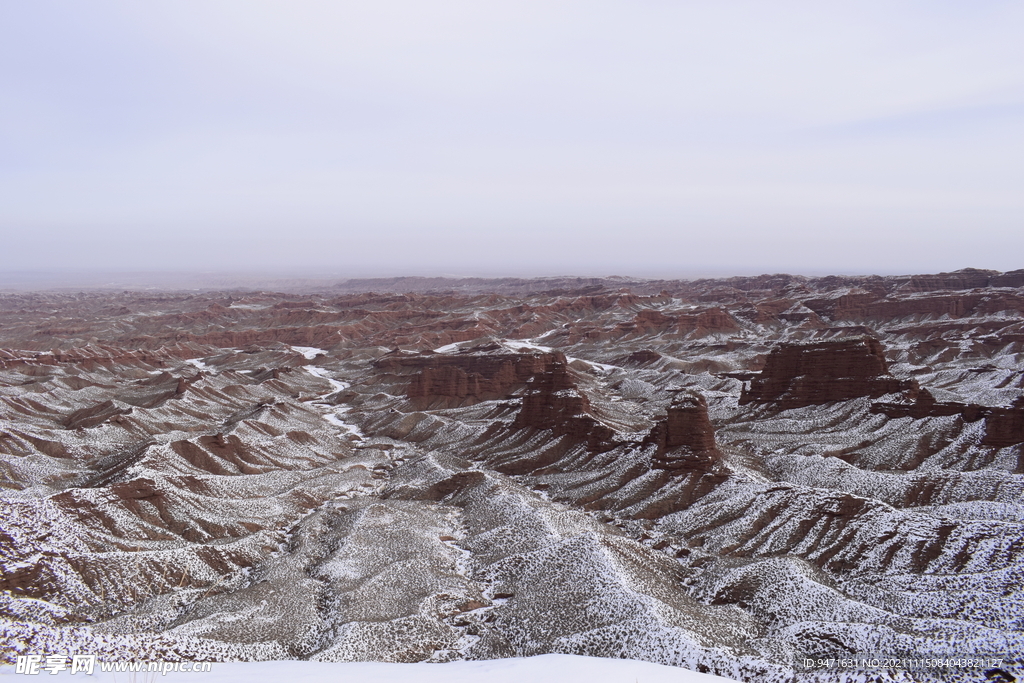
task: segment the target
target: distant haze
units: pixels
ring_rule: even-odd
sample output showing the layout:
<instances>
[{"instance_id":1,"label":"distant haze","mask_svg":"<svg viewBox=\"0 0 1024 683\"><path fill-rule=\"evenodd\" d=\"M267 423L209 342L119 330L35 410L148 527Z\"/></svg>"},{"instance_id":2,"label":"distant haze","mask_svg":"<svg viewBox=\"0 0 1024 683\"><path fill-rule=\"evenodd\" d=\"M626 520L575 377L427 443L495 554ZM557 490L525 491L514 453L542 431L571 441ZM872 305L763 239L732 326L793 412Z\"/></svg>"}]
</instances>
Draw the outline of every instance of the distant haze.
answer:
<instances>
[{"instance_id":1,"label":"distant haze","mask_svg":"<svg viewBox=\"0 0 1024 683\"><path fill-rule=\"evenodd\" d=\"M273 272L355 277L407 275L524 276L564 274L678 277L759 273L910 273L974 267L1010 270L1024 265L1024 3L1007 1L722 2L612 1L565 2L154 0L150 2L0 0L0 270L5 274L52 272Z\"/></svg>"}]
</instances>

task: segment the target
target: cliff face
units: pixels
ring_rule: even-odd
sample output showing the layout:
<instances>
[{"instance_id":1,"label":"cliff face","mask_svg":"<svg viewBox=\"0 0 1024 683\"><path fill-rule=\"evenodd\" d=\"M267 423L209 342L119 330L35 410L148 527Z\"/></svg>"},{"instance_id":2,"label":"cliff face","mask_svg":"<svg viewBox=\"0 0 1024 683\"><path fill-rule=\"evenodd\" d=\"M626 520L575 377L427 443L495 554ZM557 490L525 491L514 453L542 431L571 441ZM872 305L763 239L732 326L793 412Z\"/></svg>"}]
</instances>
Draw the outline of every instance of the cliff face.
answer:
<instances>
[{"instance_id":1,"label":"cliff face","mask_svg":"<svg viewBox=\"0 0 1024 683\"><path fill-rule=\"evenodd\" d=\"M557 437L568 437L569 443L584 443L590 451L597 452L611 447L614 431L593 416L589 399L577 385L564 354L557 351L529 351L522 353L511 353L496 344L484 344L453 354L389 354L373 363L379 370L402 375L415 371L406 388L406 396L419 404L435 407L439 405L462 406L481 401L510 398L521 394L522 405L511 424L513 430L528 428L549 430Z\"/></svg>"},{"instance_id":2,"label":"cliff face","mask_svg":"<svg viewBox=\"0 0 1024 683\"><path fill-rule=\"evenodd\" d=\"M541 374L536 375L529 384L522 405L512 425L514 429L531 428L551 430L555 436L568 436L571 441L587 444L588 449L592 451L606 450L612 446L613 430L601 423L591 415L590 401L577 385L563 360L552 360Z\"/></svg>"},{"instance_id":3,"label":"cliff face","mask_svg":"<svg viewBox=\"0 0 1024 683\"><path fill-rule=\"evenodd\" d=\"M873 403L870 408L870 412L894 418L909 417L916 419L922 419L926 417L938 417L959 415L967 422L975 422L988 414L990 409L980 405L961 402L941 402L936 400L929 390L917 388L915 381L907 392L910 398L916 395L916 399L912 403L902 402L883 402Z\"/></svg>"},{"instance_id":4,"label":"cliff face","mask_svg":"<svg viewBox=\"0 0 1024 683\"><path fill-rule=\"evenodd\" d=\"M782 409L797 408L862 397L876 397L913 388L910 382L898 380L889 375L882 345L876 340L868 336L805 344L781 344L771 351L760 374L751 381L749 388L745 387L739 400L741 406L750 403L772 404Z\"/></svg>"},{"instance_id":5,"label":"cliff face","mask_svg":"<svg viewBox=\"0 0 1024 683\"><path fill-rule=\"evenodd\" d=\"M985 435L981 444L1001 448L1024 443L1024 396L1017 399L1012 406L1008 407L991 408L986 418L985 429Z\"/></svg>"},{"instance_id":6,"label":"cliff face","mask_svg":"<svg viewBox=\"0 0 1024 683\"><path fill-rule=\"evenodd\" d=\"M704 470L710 468L721 456L715 440L715 431L708 416L706 400L700 394L684 394L676 397L668 409L666 418L655 425L643 443L648 444L655 444L657 448L652 458L652 468L668 470Z\"/></svg>"},{"instance_id":7,"label":"cliff face","mask_svg":"<svg viewBox=\"0 0 1024 683\"><path fill-rule=\"evenodd\" d=\"M440 398L486 400L507 397L511 392L545 371L554 363L565 364L565 357L561 352L542 353L501 353L496 345L484 345L459 354L439 354L433 353L410 355L390 354L375 362L377 368L388 372L405 373L416 371L405 390L410 399L435 399Z\"/></svg>"},{"instance_id":8,"label":"cliff face","mask_svg":"<svg viewBox=\"0 0 1024 683\"><path fill-rule=\"evenodd\" d=\"M718 333L731 333L740 329L735 319L726 311L718 307L713 307L708 309L669 316L657 310L649 309L639 311L631 321L620 324L617 329L618 333L633 335L638 334L663 333L671 335L690 335L697 337Z\"/></svg>"},{"instance_id":9,"label":"cliff face","mask_svg":"<svg viewBox=\"0 0 1024 683\"><path fill-rule=\"evenodd\" d=\"M917 394L917 399L912 403L891 403L881 402L872 404L870 412L884 415L894 418L909 417L917 419L958 415L966 422L976 422L984 417L985 429L980 445L998 448L1004 448L1024 443L1024 397L1019 397L1012 406L993 407L970 403L937 401L927 389L921 389Z\"/></svg>"}]
</instances>

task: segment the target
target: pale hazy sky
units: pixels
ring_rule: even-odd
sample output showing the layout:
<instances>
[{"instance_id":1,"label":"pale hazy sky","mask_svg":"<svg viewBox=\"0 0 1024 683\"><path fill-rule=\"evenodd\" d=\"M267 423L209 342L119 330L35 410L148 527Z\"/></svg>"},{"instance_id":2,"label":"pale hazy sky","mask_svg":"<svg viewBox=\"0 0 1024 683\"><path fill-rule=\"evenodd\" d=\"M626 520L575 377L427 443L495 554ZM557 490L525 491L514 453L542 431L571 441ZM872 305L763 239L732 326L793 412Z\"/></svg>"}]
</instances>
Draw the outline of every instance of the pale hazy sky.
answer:
<instances>
[{"instance_id":1,"label":"pale hazy sky","mask_svg":"<svg viewBox=\"0 0 1024 683\"><path fill-rule=\"evenodd\" d=\"M927 273L969 266L1007 270L1024 266L1024 3L996 0L676 2L665 0L495 2L182 0L106 1L0 0L0 269L243 270L311 268L351 275L613 274L675 276L769 272Z\"/></svg>"}]
</instances>

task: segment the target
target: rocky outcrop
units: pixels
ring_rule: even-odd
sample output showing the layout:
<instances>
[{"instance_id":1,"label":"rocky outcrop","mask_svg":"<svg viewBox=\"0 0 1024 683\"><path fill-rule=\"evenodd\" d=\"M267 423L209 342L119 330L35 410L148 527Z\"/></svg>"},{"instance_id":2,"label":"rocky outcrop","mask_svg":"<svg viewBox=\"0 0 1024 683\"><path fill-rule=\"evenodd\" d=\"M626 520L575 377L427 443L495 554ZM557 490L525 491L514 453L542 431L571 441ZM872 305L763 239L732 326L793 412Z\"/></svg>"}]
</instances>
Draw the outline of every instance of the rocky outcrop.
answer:
<instances>
[{"instance_id":1,"label":"rocky outcrop","mask_svg":"<svg viewBox=\"0 0 1024 683\"><path fill-rule=\"evenodd\" d=\"M586 444L589 450L597 452L610 448L614 431L593 416L589 399L577 386L564 353L537 351L522 353L510 353L499 344L485 344L454 354L427 353L423 354L391 353L375 361L374 366L380 370L401 375L415 371L406 389L406 396L422 405L467 405L480 401L508 398L514 394L523 393L522 405L511 425L514 430L532 428L552 431L555 436L568 437L569 442Z\"/></svg>"},{"instance_id":2,"label":"rocky outcrop","mask_svg":"<svg viewBox=\"0 0 1024 683\"><path fill-rule=\"evenodd\" d=\"M1009 407L990 408L985 423L985 435L982 441L982 445L991 446L1001 448L1024 443L1024 395L1018 399Z\"/></svg>"},{"instance_id":3,"label":"rocky outcrop","mask_svg":"<svg viewBox=\"0 0 1024 683\"><path fill-rule=\"evenodd\" d=\"M738 331L740 328L737 322L729 312L719 307L713 307L698 313L679 316L679 331L694 333L699 336L715 333L732 333Z\"/></svg>"},{"instance_id":4,"label":"rocky outcrop","mask_svg":"<svg viewBox=\"0 0 1024 683\"><path fill-rule=\"evenodd\" d=\"M652 467L657 469L674 470L702 470L710 468L721 456L715 440L715 431L708 416L706 400L700 394L688 393L676 397L668 409L666 417L655 424L643 444L653 444L657 447L652 457Z\"/></svg>"},{"instance_id":5,"label":"rocky outcrop","mask_svg":"<svg viewBox=\"0 0 1024 683\"><path fill-rule=\"evenodd\" d=\"M3 572L0 576L0 593L8 592L12 595L33 598L43 598L53 591L53 580L46 568L45 558L36 563L10 568L5 567Z\"/></svg>"},{"instance_id":6,"label":"rocky outcrop","mask_svg":"<svg viewBox=\"0 0 1024 683\"><path fill-rule=\"evenodd\" d=\"M133 410L129 407L120 407L111 400L107 400L95 405L72 412L64 419L64 424L67 429L82 429L95 426L122 415L130 414Z\"/></svg>"},{"instance_id":7,"label":"rocky outcrop","mask_svg":"<svg viewBox=\"0 0 1024 683\"><path fill-rule=\"evenodd\" d=\"M740 405L752 403L772 404L782 409L796 408L864 397L875 397L911 389L912 383L899 380L889 374L881 342L869 337L854 337L822 342L778 345L769 355L762 372L745 387L739 400Z\"/></svg>"},{"instance_id":8,"label":"rocky outcrop","mask_svg":"<svg viewBox=\"0 0 1024 683\"><path fill-rule=\"evenodd\" d=\"M479 346L457 354L442 354L432 353L408 355L391 353L375 362L375 366L382 370L401 374L413 370L417 371L407 387L406 394L411 399L447 398L485 400L507 397L513 389L520 387L536 376L543 373L554 363L566 364L565 356L559 352L507 353L496 344Z\"/></svg>"},{"instance_id":9,"label":"rocky outcrop","mask_svg":"<svg viewBox=\"0 0 1024 683\"><path fill-rule=\"evenodd\" d=\"M981 445L1002 448L1024 443L1024 397L1018 398L1013 405L1005 407L994 407L958 402L938 402L927 389L921 389L913 403L881 402L871 404L870 412L896 418L909 417L914 419L958 415L966 422L974 422L985 418L985 430Z\"/></svg>"},{"instance_id":10,"label":"rocky outcrop","mask_svg":"<svg viewBox=\"0 0 1024 683\"><path fill-rule=\"evenodd\" d=\"M1002 273L998 271L969 268L953 271L955 272L909 276L900 287L901 291L920 292L942 290L960 290L990 287L1019 287L1024 285L1024 271L1019 270Z\"/></svg>"},{"instance_id":11,"label":"rocky outcrop","mask_svg":"<svg viewBox=\"0 0 1024 683\"><path fill-rule=\"evenodd\" d=\"M617 328L620 332L645 335L657 333L684 334L699 337L717 333L729 333L737 331L739 327L735 319L725 310L719 307L713 307L705 310L686 312L675 315L667 315L657 310L647 309L639 311L631 322L621 324Z\"/></svg>"},{"instance_id":12,"label":"rocky outcrop","mask_svg":"<svg viewBox=\"0 0 1024 683\"><path fill-rule=\"evenodd\" d=\"M589 399L577 386L564 360L552 360L543 373L535 376L528 385L521 408L512 425L514 429L529 428L551 430L555 436L567 436L571 441L586 444L588 449L595 452L610 449L613 445L614 430L603 424L592 416Z\"/></svg>"},{"instance_id":13,"label":"rocky outcrop","mask_svg":"<svg viewBox=\"0 0 1024 683\"><path fill-rule=\"evenodd\" d=\"M921 419L927 417L935 417L959 415L967 422L974 422L987 415L990 409L980 405L960 402L938 402L927 389L918 389L914 388L907 392L912 395L916 393L916 399L912 402L881 402L873 403L870 408L870 413L881 414L894 418L909 417L913 419Z\"/></svg>"}]
</instances>

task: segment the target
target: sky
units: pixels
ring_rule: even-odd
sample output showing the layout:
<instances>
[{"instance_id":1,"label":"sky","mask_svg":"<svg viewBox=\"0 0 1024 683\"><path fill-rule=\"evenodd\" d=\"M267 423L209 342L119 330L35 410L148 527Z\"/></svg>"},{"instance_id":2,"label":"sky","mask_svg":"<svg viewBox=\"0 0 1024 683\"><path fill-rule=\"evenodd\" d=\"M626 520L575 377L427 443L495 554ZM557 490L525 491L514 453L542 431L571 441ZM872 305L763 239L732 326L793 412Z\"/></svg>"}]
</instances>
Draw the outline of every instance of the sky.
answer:
<instances>
[{"instance_id":1,"label":"sky","mask_svg":"<svg viewBox=\"0 0 1024 683\"><path fill-rule=\"evenodd\" d=\"M931 272L969 267L1013 270L1024 265L1024 3L992 0L701 2L659 0L411 1L119 0L0 0L0 271L189 271L290 272L358 277L408 275L522 276L553 275L684 277L772 272L877 274Z\"/></svg>"}]
</instances>

